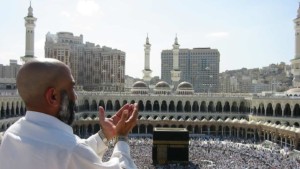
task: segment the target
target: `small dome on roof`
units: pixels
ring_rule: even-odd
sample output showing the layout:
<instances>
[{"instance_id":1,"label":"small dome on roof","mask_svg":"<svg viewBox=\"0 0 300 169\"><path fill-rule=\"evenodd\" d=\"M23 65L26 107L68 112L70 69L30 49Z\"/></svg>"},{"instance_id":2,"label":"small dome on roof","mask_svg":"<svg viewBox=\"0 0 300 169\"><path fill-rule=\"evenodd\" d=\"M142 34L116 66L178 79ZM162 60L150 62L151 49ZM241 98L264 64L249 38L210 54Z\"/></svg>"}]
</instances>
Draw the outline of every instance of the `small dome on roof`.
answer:
<instances>
[{"instance_id":1,"label":"small dome on roof","mask_svg":"<svg viewBox=\"0 0 300 169\"><path fill-rule=\"evenodd\" d=\"M147 84L145 82L141 81L138 81L134 83L132 87L135 88L148 88Z\"/></svg>"},{"instance_id":2,"label":"small dome on roof","mask_svg":"<svg viewBox=\"0 0 300 169\"><path fill-rule=\"evenodd\" d=\"M132 87L131 92L133 94L148 94L149 92L149 88L147 84L145 82L141 81L138 81L134 83Z\"/></svg>"},{"instance_id":3,"label":"small dome on roof","mask_svg":"<svg viewBox=\"0 0 300 169\"><path fill-rule=\"evenodd\" d=\"M194 94L194 90L192 84L188 82L184 81L185 82L181 82L177 87L176 92L177 94L186 95L192 95Z\"/></svg>"},{"instance_id":4,"label":"small dome on roof","mask_svg":"<svg viewBox=\"0 0 300 169\"><path fill-rule=\"evenodd\" d=\"M155 85L154 92L156 94L169 94L171 93L171 89L170 85L166 82L165 81L161 81L159 82Z\"/></svg>"},{"instance_id":5,"label":"small dome on roof","mask_svg":"<svg viewBox=\"0 0 300 169\"><path fill-rule=\"evenodd\" d=\"M162 81L158 82L155 86L155 88L166 88L170 89L170 85L166 82L165 81Z\"/></svg>"},{"instance_id":6,"label":"small dome on roof","mask_svg":"<svg viewBox=\"0 0 300 169\"><path fill-rule=\"evenodd\" d=\"M179 89L186 90L193 90L193 87L191 83L184 81L185 82L181 82L178 86L177 88Z\"/></svg>"}]
</instances>

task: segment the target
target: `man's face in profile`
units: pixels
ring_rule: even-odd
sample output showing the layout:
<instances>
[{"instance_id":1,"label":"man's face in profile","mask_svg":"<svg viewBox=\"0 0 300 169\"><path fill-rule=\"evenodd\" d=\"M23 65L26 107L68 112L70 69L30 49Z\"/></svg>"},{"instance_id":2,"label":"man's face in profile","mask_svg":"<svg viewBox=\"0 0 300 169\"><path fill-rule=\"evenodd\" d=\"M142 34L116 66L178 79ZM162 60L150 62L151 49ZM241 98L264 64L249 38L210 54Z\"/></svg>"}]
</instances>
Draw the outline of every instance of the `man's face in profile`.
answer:
<instances>
[{"instance_id":1,"label":"man's face in profile","mask_svg":"<svg viewBox=\"0 0 300 169\"><path fill-rule=\"evenodd\" d=\"M62 102L61 100L60 110L58 116L59 119L63 122L69 125L71 125L73 123L75 116L75 108L76 106L75 101L71 100L68 96L67 92L64 89L62 92L61 90L61 94Z\"/></svg>"}]
</instances>

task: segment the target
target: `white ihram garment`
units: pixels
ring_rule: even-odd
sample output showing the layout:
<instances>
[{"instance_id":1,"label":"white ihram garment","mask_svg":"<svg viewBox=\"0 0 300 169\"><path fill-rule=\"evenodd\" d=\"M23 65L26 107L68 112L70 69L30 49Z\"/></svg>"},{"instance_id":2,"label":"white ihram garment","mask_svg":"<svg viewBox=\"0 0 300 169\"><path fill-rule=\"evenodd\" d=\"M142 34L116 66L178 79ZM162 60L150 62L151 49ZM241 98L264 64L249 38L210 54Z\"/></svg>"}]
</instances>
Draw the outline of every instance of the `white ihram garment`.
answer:
<instances>
[{"instance_id":1,"label":"white ihram garment","mask_svg":"<svg viewBox=\"0 0 300 169\"><path fill-rule=\"evenodd\" d=\"M73 134L72 128L54 117L43 113L27 111L26 115L13 124L5 133L0 148L0 169L101 169L121 169L119 168L133 169L137 168L130 156L130 150L129 146L126 142L120 141L115 145L111 159L107 162L102 162L102 158L107 148L107 147L96 133L87 139L81 139L77 136Z\"/></svg>"}]
</instances>

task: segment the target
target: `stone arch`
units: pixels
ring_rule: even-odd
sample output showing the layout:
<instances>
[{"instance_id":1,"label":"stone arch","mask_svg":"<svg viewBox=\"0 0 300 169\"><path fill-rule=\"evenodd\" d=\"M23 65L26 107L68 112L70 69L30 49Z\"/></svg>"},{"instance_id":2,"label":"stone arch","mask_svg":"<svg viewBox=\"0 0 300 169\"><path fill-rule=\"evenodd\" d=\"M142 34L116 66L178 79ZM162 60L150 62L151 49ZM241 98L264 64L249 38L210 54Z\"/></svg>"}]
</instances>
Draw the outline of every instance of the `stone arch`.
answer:
<instances>
[{"instance_id":1,"label":"stone arch","mask_svg":"<svg viewBox=\"0 0 300 169\"><path fill-rule=\"evenodd\" d=\"M15 115L15 109L14 102L11 103L11 107L10 111L11 117L14 117Z\"/></svg>"},{"instance_id":2,"label":"stone arch","mask_svg":"<svg viewBox=\"0 0 300 169\"><path fill-rule=\"evenodd\" d=\"M217 126L214 125L210 126L210 130L209 134L212 135L214 135L215 137L216 133L216 127Z\"/></svg>"},{"instance_id":3,"label":"stone arch","mask_svg":"<svg viewBox=\"0 0 300 169\"><path fill-rule=\"evenodd\" d=\"M200 112L207 112L207 108L206 103L205 101L202 101L200 107Z\"/></svg>"},{"instance_id":4,"label":"stone arch","mask_svg":"<svg viewBox=\"0 0 300 169\"><path fill-rule=\"evenodd\" d=\"M185 102L184 111L187 112L191 112L191 105L189 101L187 101Z\"/></svg>"},{"instance_id":5,"label":"stone arch","mask_svg":"<svg viewBox=\"0 0 300 169\"><path fill-rule=\"evenodd\" d=\"M199 127L197 124L194 128L194 133L196 134L200 134Z\"/></svg>"},{"instance_id":6,"label":"stone arch","mask_svg":"<svg viewBox=\"0 0 300 169\"><path fill-rule=\"evenodd\" d=\"M293 117L300 117L300 107L298 103L296 104L295 104L293 112Z\"/></svg>"},{"instance_id":7,"label":"stone arch","mask_svg":"<svg viewBox=\"0 0 300 169\"><path fill-rule=\"evenodd\" d=\"M113 111L113 105L111 100L108 100L107 103L106 107L106 111Z\"/></svg>"},{"instance_id":8,"label":"stone arch","mask_svg":"<svg viewBox=\"0 0 300 169\"><path fill-rule=\"evenodd\" d=\"M142 124L138 127L140 128L139 131L141 134L146 134L146 126L143 124Z\"/></svg>"},{"instance_id":9,"label":"stone arch","mask_svg":"<svg viewBox=\"0 0 300 169\"><path fill-rule=\"evenodd\" d=\"M161 111L167 111L167 102L164 100L163 99L161 106Z\"/></svg>"},{"instance_id":10,"label":"stone arch","mask_svg":"<svg viewBox=\"0 0 300 169\"><path fill-rule=\"evenodd\" d=\"M115 102L114 106L115 104L114 109L116 111L118 111L121 107L119 100L115 100Z\"/></svg>"},{"instance_id":11,"label":"stone arch","mask_svg":"<svg viewBox=\"0 0 300 169\"><path fill-rule=\"evenodd\" d=\"M291 117L291 111L290 104L287 103L285 106L284 111L284 116L289 117Z\"/></svg>"},{"instance_id":12,"label":"stone arch","mask_svg":"<svg viewBox=\"0 0 300 169\"><path fill-rule=\"evenodd\" d=\"M228 101L226 101L224 105L223 111L226 112L230 112L230 106Z\"/></svg>"},{"instance_id":13,"label":"stone arch","mask_svg":"<svg viewBox=\"0 0 300 169\"><path fill-rule=\"evenodd\" d=\"M156 100L155 99L153 106L153 111L157 112L161 111L159 109L160 106L158 101Z\"/></svg>"},{"instance_id":14,"label":"stone arch","mask_svg":"<svg viewBox=\"0 0 300 169\"><path fill-rule=\"evenodd\" d=\"M231 108L231 112L238 112L238 107L236 102L234 101L232 104Z\"/></svg>"},{"instance_id":15,"label":"stone arch","mask_svg":"<svg viewBox=\"0 0 300 169\"><path fill-rule=\"evenodd\" d=\"M194 101L192 107L192 112L199 112L199 106L197 101Z\"/></svg>"},{"instance_id":16,"label":"stone arch","mask_svg":"<svg viewBox=\"0 0 300 169\"><path fill-rule=\"evenodd\" d=\"M173 99L171 102L170 100L169 108L169 112L175 112L175 105Z\"/></svg>"},{"instance_id":17,"label":"stone arch","mask_svg":"<svg viewBox=\"0 0 300 169\"><path fill-rule=\"evenodd\" d=\"M148 134L152 134L153 132L153 125L151 124L150 123L147 127L147 132Z\"/></svg>"},{"instance_id":18,"label":"stone arch","mask_svg":"<svg viewBox=\"0 0 300 169\"><path fill-rule=\"evenodd\" d=\"M88 136L89 136L93 134L93 128L91 124L89 124L87 128Z\"/></svg>"},{"instance_id":19,"label":"stone arch","mask_svg":"<svg viewBox=\"0 0 300 169\"><path fill-rule=\"evenodd\" d=\"M183 108L182 101L178 101L177 104L176 108L176 112L182 112L183 110Z\"/></svg>"},{"instance_id":20,"label":"stone arch","mask_svg":"<svg viewBox=\"0 0 300 169\"><path fill-rule=\"evenodd\" d=\"M142 100L139 100L138 103L138 107L139 111L142 111L140 112L144 111L144 105Z\"/></svg>"},{"instance_id":21,"label":"stone arch","mask_svg":"<svg viewBox=\"0 0 300 169\"><path fill-rule=\"evenodd\" d=\"M99 102L99 106L102 106L104 110L105 109L106 109L105 105L103 100L100 100Z\"/></svg>"},{"instance_id":22,"label":"stone arch","mask_svg":"<svg viewBox=\"0 0 300 169\"><path fill-rule=\"evenodd\" d=\"M240 102L239 111L241 113L245 113L246 111L246 109L245 102L243 101Z\"/></svg>"},{"instance_id":23,"label":"stone arch","mask_svg":"<svg viewBox=\"0 0 300 169\"><path fill-rule=\"evenodd\" d=\"M277 117L281 117L282 115L282 111L281 104L279 103L277 103L275 107L275 116Z\"/></svg>"},{"instance_id":24,"label":"stone arch","mask_svg":"<svg viewBox=\"0 0 300 169\"><path fill-rule=\"evenodd\" d=\"M216 111L218 112L222 112L222 103L219 101L218 100L216 107Z\"/></svg>"},{"instance_id":25,"label":"stone arch","mask_svg":"<svg viewBox=\"0 0 300 169\"><path fill-rule=\"evenodd\" d=\"M89 102L86 98L86 100L84 100L84 108L83 106L84 110L85 110L89 111Z\"/></svg>"},{"instance_id":26,"label":"stone arch","mask_svg":"<svg viewBox=\"0 0 300 169\"><path fill-rule=\"evenodd\" d=\"M273 116L273 108L271 103L268 103L266 110L266 116Z\"/></svg>"},{"instance_id":27,"label":"stone arch","mask_svg":"<svg viewBox=\"0 0 300 169\"><path fill-rule=\"evenodd\" d=\"M92 100L91 111L97 111L98 109L97 104L95 100Z\"/></svg>"},{"instance_id":28,"label":"stone arch","mask_svg":"<svg viewBox=\"0 0 300 169\"><path fill-rule=\"evenodd\" d=\"M210 100L208 107L208 112L215 112L214 107L215 109L214 103L211 101Z\"/></svg>"},{"instance_id":29,"label":"stone arch","mask_svg":"<svg viewBox=\"0 0 300 169\"><path fill-rule=\"evenodd\" d=\"M253 114L256 115L257 114L257 110L255 105L253 108Z\"/></svg>"},{"instance_id":30,"label":"stone arch","mask_svg":"<svg viewBox=\"0 0 300 169\"><path fill-rule=\"evenodd\" d=\"M190 133L194 132L193 131L193 128L190 124L189 126L188 124L187 129L189 132Z\"/></svg>"},{"instance_id":31,"label":"stone arch","mask_svg":"<svg viewBox=\"0 0 300 169\"><path fill-rule=\"evenodd\" d=\"M16 104L16 116L19 116L20 114L20 106L18 101ZM1 115L0 117L1 119Z\"/></svg>"},{"instance_id":32,"label":"stone arch","mask_svg":"<svg viewBox=\"0 0 300 169\"><path fill-rule=\"evenodd\" d=\"M265 104L261 103L259 105L258 111L258 115L265 115L265 110L264 105Z\"/></svg>"},{"instance_id":33,"label":"stone arch","mask_svg":"<svg viewBox=\"0 0 300 169\"><path fill-rule=\"evenodd\" d=\"M5 117L5 110L2 102L1 108L1 112L0 117L3 118Z\"/></svg>"},{"instance_id":34,"label":"stone arch","mask_svg":"<svg viewBox=\"0 0 300 169\"><path fill-rule=\"evenodd\" d=\"M146 106L145 111L150 111L151 113L152 109L152 105L150 100L147 100L146 102Z\"/></svg>"},{"instance_id":35,"label":"stone arch","mask_svg":"<svg viewBox=\"0 0 300 169\"><path fill-rule=\"evenodd\" d=\"M207 125L203 125L202 128L202 134L207 134L208 136L208 126Z\"/></svg>"},{"instance_id":36,"label":"stone arch","mask_svg":"<svg viewBox=\"0 0 300 169\"><path fill-rule=\"evenodd\" d=\"M10 116L9 102L6 103L5 116L7 118L11 117Z\"/></svg>"}]
</instances>

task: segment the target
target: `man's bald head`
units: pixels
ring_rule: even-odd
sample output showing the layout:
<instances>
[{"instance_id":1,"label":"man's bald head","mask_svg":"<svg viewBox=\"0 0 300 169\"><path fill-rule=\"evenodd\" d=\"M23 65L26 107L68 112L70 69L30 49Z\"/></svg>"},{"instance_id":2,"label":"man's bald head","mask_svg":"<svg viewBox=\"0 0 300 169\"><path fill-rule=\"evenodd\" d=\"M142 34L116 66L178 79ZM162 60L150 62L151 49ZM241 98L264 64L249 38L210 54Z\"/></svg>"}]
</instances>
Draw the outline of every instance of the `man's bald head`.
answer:
<instances>
[{"instance_id":1,"label":"man's bald head","mask_svg":"<svg viewBox=\"0 0 300 169\"><path fill-rule=\"evenodd\" d=\"M69 70L69 68L62 62L54 59L46 58L41 59L35 59L28 62L23 65L18 72L16 81L18 90L19 93L25 103L27 107L34 107L38 105L42 106L43 102L45 101L44 96L45 93L48 88L55 87L58 85Z\"/></svg>"}]
</instances>

